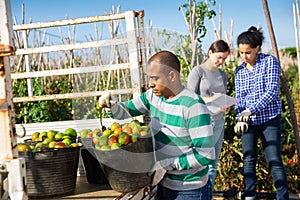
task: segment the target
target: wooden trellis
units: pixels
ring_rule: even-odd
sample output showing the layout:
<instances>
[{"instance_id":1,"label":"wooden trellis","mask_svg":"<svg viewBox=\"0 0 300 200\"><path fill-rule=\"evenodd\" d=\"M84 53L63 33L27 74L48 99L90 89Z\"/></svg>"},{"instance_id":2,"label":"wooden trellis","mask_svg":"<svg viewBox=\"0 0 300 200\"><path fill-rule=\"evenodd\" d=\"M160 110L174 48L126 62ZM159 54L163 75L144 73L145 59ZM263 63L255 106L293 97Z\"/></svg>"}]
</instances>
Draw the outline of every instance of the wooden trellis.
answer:
<instances>
[{"instance_id":1,"label":"wooden trellis","mask_svg":"<svg viewBox=\"0 0 300 200\"><path fill-rule=\"evenodd\" d=\"M26 72L19 72L10 74L12 79L27 79L29 93L28 97L14 97L13 102L23 102L60 99L86 97L98 96L101 95L102 91L79 92L64 94L56 94L40 96L35 96L32 91L31 79L40 77L66 75L75 75L88 73L119 72L124 73L124 70L129 70L130 74L126 78L130 77L130 83L131 87L117 89L112 91L113 94L133 94L133 97L140 95L142 87L144 83L144 72L146 56L142 49L145 45L144 42L143 11L127 11L122 13L99 16L54 21L15 25L13 27L16 37L21 35L17 33L22 31L23 41L23 45L19 46L16 51L16 56L20 56L18 59L20 63L23 59L26 67ZM114 36L110 39L75 43L74 41L66 44L54 45L43 45L35 47L30 47L28 43L29 33L37 30L54 27L77 25L81 24L103 22L108 22L110 23L121 20L125 20L126 32L122 38ZM116 48L123 45L127 47L125 51L128 55L127 62L120 63L112 62L104 64L89 66L79 66L69 65L73 68L61 69L52 69L48 70L32 71L30 65L30 58L34 55L41 54L46 54L50 52L71 52L72 58L74 58L73 51L93 48L98 50L105 47L110 46Z\"/></svg>"},{"instance_id":2,"label":"wooden trellis","mask_svg":"<svg viewBox=\"0 0 300 200\"><path fill-rule=\"evenodd\" d=\"M144 30L144 11L128 11L121 13L119 7L116 14L112 8L112 14L106 14L102 16L97 16L53 21L14 25L13 27L15 44L17 48L15 57L11 57L11 68L14 69L11 74L12 81L19 79L27 79L28 96L16 96L19 94L14 94L13 102L32 102L48 100L70 99L94 97L94 100L102 94L103 90L110 90L113 95L119 96L119 99L125 95L127 99L141 95L143 87L147 84L145 72L146 62L146 52ZM42 95L36 95L32 89L33 79L38 78L43 82L47 77L50 79L57 76L69 76L72 80L74 90L70 93L65 93ZM59 129L66 127L71 126L79 131L83 124L87 125L85 120L76 120L76 126L73 121L66 121L16 125L16 129L20 135L25 127L27 136L36 131L42 130L46 126L53 126ZM96 34L95 38L90 35L86 42L75 42L75 27L83 24L94 24ZM94 62L82 62L80 65L76 64L76 51L84 54L85 50L89 54L92 49L93 53ZM54 28L58 28L61 36L61 44L50 44L46 35ZM108 22L111 39L103 39L98 30L96 25ZM89 120L90 128L98 127L98 119ZM85 90L77 89L81 83L94 86ZM68 36L66 42L63 36L63 32L61 28L68 27ZM30 38L30 33L38 33L37 40L35 35L32 43L27 42ZM108 57L104 57L102 53L106 48L110 48L110 53ZM68 67L61 67L62 63L70 62ZM59 56L50 56L51 53L61 54L64 59ZM122 34L119 33L122 25L126 28ZM110 89L110 85L116 83L116 89ZM37 69L32 69L31 65L38 65ZM104 120L104 124L108 125L110 121ZM92 81L83 79L93 77ZM137 118L142 121L143 117ZM102 87L98 87L100 83Z\"/></svg>"}]
</instances>

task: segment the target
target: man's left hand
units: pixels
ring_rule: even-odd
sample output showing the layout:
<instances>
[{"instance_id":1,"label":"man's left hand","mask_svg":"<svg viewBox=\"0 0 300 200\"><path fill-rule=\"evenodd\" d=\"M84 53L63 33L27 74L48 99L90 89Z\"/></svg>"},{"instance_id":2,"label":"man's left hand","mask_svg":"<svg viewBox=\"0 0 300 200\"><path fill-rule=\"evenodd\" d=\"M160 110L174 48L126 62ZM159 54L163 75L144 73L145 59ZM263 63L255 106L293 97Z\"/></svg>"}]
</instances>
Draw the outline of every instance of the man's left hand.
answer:
<instances>
[{"instance_id":1,"label":"man's left hand","mask_svg":"<svg viewBox=\"0 0 300 200\"><path fill-rule=\"evenodd\" d=\"M154 175L152 181L151 186L155 186L159 184L164 177L165 173L166 175L166 170L163 168L161 168L157 170L154 172Z\"/></svg>"},{"instance_id":2,"label":"man's left hand","mask_svg":"<svg viewBox=\"0 0 300 200\"><path fill-rule=\"evenodd\" d=\"M173 163L173 159L165 159L163 160L157 161L154 165L151 170L151 172L154 172L154 176L152 182L152 186L154 186L158 184L163 178L165 174L168 170L173 170L174 168L172 167Z\"/></svg>"}]
</instances>

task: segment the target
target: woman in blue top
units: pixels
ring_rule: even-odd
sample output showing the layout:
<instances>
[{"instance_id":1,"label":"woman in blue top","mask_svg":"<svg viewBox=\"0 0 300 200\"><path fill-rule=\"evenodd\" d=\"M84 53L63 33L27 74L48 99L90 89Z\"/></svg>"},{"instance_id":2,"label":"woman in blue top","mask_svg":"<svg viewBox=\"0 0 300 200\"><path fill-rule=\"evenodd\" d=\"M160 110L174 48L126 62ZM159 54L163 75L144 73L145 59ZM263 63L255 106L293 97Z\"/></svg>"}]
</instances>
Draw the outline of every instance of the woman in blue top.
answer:
<instances>
[{"instance_id":1,"label":"woman in blue top","mask_svg":"<svg viewBox=\"0 0 300 200\"><path fill-rule=\"evenodd\" d=\"M279 93L280 85L280 76L281 70L279 62L274 56L266 54L260 53L261 48L264 37L261 31L252 26L246 31L240 34L237 39L238 48L243 62L237 70L235 78L235 85L236 97L241 101L236 104L236 113L237 123L234 128L235 132L243 135L241 136L244 159L244 166L243 170L244 180L244 194L245 199L255 199L256 166L258 151L257 145L259 136L261 138L264 154L269 167L273 176L274 182L277 192L277 199L288 199L288 187L286 175L282 161L281 154L281 127L280 122L282 110Z\"/></svg>"}]
</instances>

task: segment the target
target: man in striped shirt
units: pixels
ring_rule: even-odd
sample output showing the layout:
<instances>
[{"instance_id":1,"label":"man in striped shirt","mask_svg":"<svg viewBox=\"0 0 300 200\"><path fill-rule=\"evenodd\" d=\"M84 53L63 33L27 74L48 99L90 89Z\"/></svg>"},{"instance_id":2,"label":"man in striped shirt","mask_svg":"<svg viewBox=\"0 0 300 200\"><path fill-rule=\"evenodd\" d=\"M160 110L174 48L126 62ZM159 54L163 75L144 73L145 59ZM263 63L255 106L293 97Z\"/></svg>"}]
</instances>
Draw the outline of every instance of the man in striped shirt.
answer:
<instances>
[{"instance_id":1,"label":"man in striped shirt","mask_svg":"<svg viewBox=\"0 0 300 200\"><path fill-rule=\"evenodd\" d=\"M139 97L126 102L117 102L112 105L108 102L110 94L103 94L99 100L100 107L110 107L111 116L116 119L124 119L133 116L148 114L151 116L150 128L155 138L156 153L157 161L155 165L155 170L166 169L166 174L158 186L157 195L158 199L166 200L171 199L181 200L186 199L211 199L212 195L212 190L208 176L208 165L213 163L215 156L213 144L213 136L210 118L210 114L205 104L200 96L183 86L180 79L180 63L177 57L172 53L168 51L162 51L155 54L148 60L147 67L147 75L149 78L149 85L150 89L145 92Z\"/></svg>"}]
</instances>

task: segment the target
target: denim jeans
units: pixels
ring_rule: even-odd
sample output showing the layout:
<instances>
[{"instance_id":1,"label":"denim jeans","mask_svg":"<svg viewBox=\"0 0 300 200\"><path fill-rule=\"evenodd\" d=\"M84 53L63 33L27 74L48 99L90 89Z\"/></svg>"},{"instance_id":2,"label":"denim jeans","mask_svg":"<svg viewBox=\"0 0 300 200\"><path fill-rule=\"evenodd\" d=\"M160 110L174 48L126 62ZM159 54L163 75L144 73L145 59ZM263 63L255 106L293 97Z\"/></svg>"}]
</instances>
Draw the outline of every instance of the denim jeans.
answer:
<instances>
[{"instance_id":1,"label":"denim jeans","mask_svg":"<svg viewBox=\"0 0 300 200\"><path fill-rule=\"evenodd\" d=\"M192 190L181 190L183 191L172 190L162 186L160 183L158 186L156 200L211 200L212 198L212 192L211 183L209 179L207 183L204 187Z\"/></svg>"},{"instance_id":2,"label":"denim jeans","mask_svg":"<svg viewBox=\"0 0 300 200\"><path fill-rule=\"evenodd\" d=\"M217 172L217 166L219 159L221 151L224 138L224 130L225 120L223 117L218 119L212 120L213 128L214 143L215 151L215 162L214 160L213 164L209 165L209 172L208 172L212 187L212 189L213 189L216 176Z\"/></svg>"},{"instance_id":3,"label":"denim jeans","mask_svg":"<svg viewBox=\"0 0 300 200\"><path fill-rule=\"evenodd\" d=\"M249 197L255 197L256 168L256 164L258 155L257 142L258 144L258 137L262 138L261 139L264 153L267 163L272 174L277 194L277 200L288 199L288 185L285 170L282 162L281 153L281 133L280 116L279 116L263 124L259 125L250 125L248 131L241 136L244 159L244 166L243 170L244 180L244 193L245 199L251 199Z\"/></svg>"}]
</instances>

